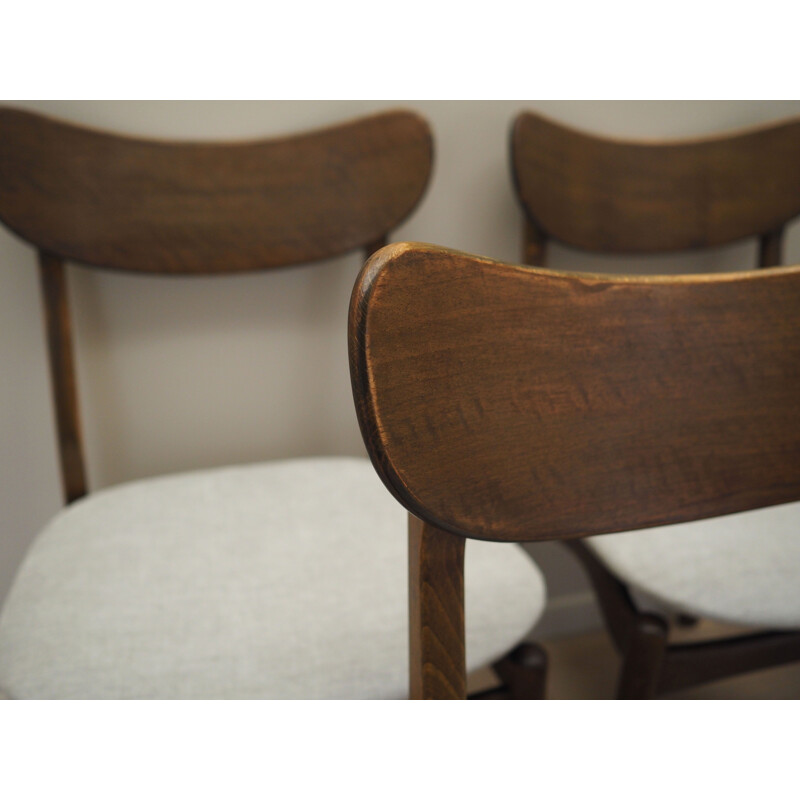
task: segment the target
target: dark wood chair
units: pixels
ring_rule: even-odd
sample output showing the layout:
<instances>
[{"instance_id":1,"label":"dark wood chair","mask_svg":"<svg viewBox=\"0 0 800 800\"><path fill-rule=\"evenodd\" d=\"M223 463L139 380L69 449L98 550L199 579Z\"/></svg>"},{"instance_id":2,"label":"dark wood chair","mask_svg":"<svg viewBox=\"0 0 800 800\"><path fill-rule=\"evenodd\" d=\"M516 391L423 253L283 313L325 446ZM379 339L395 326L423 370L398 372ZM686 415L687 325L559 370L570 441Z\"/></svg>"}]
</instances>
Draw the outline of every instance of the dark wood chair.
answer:
<instances>
[{"instance_id":1,"label":"dark wood chair","mask_svg":"<svg viewBox=\"0 0 800 800\"><path fill-rule=\"evenodd\" d=\"M642 277L569 274L497 262L428 245L402 243L385 248L370 259L355 286L350 313L350 362L354 395L362 434L377 473L410 515L411 692L414 698L463 698L465 693L464 586L463 562L466 539L510 542L576 539L683 522L697 539L718 514L729 520L761 513L788 530L789 551L777 552L769 546L769 524L760 527L767 558L756 557L749 577L764 568L778 588L795 587L800 568L800 537L796 526L800 497L800 347L800 267L716 275ZM797 657L797 634L768 634L739 644L700 646L718 671L733 651L747 665L758 648ZM691 671L687 649L661 650L662 666L668 662L675 686ZM800 613L800 592L762 598L765 605ZM647 538L651 531L636 531L631 538Z\"/></svg>"},{"instance_id":2,"label":"dark wood chair","mask_svg":"<svg viewBox=\"0 0 800 800\"><path fill-rule=\"evenodd\" d=\"M560 125L537 114L524 113L515 118L511 138L511 170L516 193L525 215L523 251L525 264L544 265L549 240L586 251L616 255L665 253L718 246L753 237L759 237L759 267L780 265L784 226L800 214L800 118L721 136L678 142L634 142L598 137Z\"/></svg>"},{"instance_id":3,"label":"dark wood chair","mask_svg":"<svg viewBox=\"0 0 800 800\"><path fill-rule=\"evenodd\" d=\"M548 241L602 254L655 254L718 246L757 236L759 267L779 266L785 225L800 214L800 118L724 135L688 141L637 142L608 139L573 130L532 113L522 113L514 122L511 140L512 177L525 219L523 258L528 265L545 266ZM745 586L754 554L763 546L763 521L756 515L725 534L723 523L685 541L683 551L667 542L690 536L689 531L661 532L643 537L612 537L571 545L593 583L613 641L624 658L618 693L622 697L649 697L751 669L778 664L798 656L799 634L769 632L716 642L670 645L670 616L679 622L704 617L752 628L799 628L800 614L771 614L759 609L759 592L777 588ZM720 570L728 570L730 580L741 583L727 595L713 596L709 584L724 577ZM781 528L768 533L777 548L786 532Z\"/></svg>"},{"instance_id":4,"label":"dark wood chair","mask_svg":"<svg viewBox=\"0 0 800 800\"><path fill-rule=\"evenodd\" d=\"M425 120L407 111L389 112L315 132L273 140L220 143L148 141L98 132L11 108L0 109L0 221L38 249L66 506L36 538L16 578L0 617L0 691L13 698L376 698L403 697L408 680L398 658L408 637L404 595L394 590L402 571L404 517L365 458L305 458L163 476L88 492L79 419L65 261L75 261L93 268L176 276L245 272L317 261L356 250L373 251L417 205L428 183L432 164L432 136ZM544 603L542 579L531 560L521 555L501 561L487 550L472 564L479 581L474 601L483 618L474 630L477 667L497 660L526 635ZM521 606L509 614L505 602Z\"/></svg>"}]
</instances>

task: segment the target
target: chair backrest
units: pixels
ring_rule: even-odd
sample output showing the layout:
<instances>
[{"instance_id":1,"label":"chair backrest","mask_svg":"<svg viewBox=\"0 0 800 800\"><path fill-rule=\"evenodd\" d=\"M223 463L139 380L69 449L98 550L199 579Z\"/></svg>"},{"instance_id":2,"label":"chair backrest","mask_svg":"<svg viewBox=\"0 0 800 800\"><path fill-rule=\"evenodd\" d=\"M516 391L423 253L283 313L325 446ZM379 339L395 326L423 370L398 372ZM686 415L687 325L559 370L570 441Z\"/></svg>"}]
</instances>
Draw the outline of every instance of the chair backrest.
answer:
<instances>
[{"instance_id":1,"label":"chair backrest","mask_svg":"<svg viewBox=\"0 0 800 800\"><path fill-rule=\"evenodd\" d=\"M448 626L458 617L457 590L464 537L509 541L561 539L681 522L800 499L800 267L714 275L639 277L569 274L500 263L427 245L397 244L381 250L367 262L354 291L350 314L350 359L353 388L362 434L375 467L391 492L419 521L412 526L412 597L424 597L411 607L434 616L411 624L423 641L432 626ZM426 675L441 664L413 669L421 686ZM442 579L450 589L434 589Z\"/></svg>"},{"instance_id":2,"label":"chair backrest","mask_svg":"<svg viewBox=\"0 0 800 800\"><path fill-rule=\"evenodd\" d=\"M784 224L800 215L800 118L708 138L671 141L624 141L592 135L563 126L534 113L522 113L514 121L511 138L511 160L514 185L526 217L523 257L527 264L544 266L547 241L551 238L572 247L608 254L669 252L721 245L752 236L760 237L759 267L780 265Z\"/></svg>"},{"instance_id":3,"label":"chair backrest","mask_svg":"<svg viewBox=\"0 0 800 800\"><path fill-rule=\"evenodd\" d=\"M281 267L326 259L361 248L370 253L385 244L387 234L412 211L425 190L432 169L432 135L425 120L409 111L392 111L303 135L256 141L209 143L144 140L91 130L14 108L0 108L0 222L38 249L41 272L64 488L68 503L87 492L81 437L64 264L67 259L98 268L177 275L224 273Z\"/></svg>"}]
</instances>

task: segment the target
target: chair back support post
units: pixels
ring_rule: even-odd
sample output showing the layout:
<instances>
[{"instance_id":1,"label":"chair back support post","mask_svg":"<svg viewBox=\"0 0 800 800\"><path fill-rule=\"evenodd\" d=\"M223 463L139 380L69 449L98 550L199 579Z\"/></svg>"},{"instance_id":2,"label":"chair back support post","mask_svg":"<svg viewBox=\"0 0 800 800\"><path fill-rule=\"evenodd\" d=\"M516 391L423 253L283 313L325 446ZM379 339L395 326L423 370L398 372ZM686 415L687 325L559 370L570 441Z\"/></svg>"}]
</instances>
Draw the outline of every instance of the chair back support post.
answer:
<instances>
[{"instance_id":1,"label":"chair back support post","mask_svg":"<svg viewBox=\"0 0 800 800\"><path fill-rule=\"evenodd\" d=\"M87 489L79 411L66 273L63 260L40 250L38 255L48 355L55 412L63 492L67 505L87 494Z\"/></svg>"},{"instance_id":2,"label":"chair back support post","mask_svg":"<svg viewBox=\"0 0 800 800\"><path fill-rule=\"evenodd\" d=\"M544 266L547 254L547 239L545 234L536 224L536 223L526 216L524 228L523 257L525 264L532 266Z\"/></svg>"},{"instance_id":3,"label":"chair back support post","mask_svg":"<svg viewBox=\"0 0 800 800\"><path fill-rule=\"evenodd\" d=\"M424 522L409 513L410 699L466 699L465 619L464 612L464 565L465 539Z\"/></svg>"},{"instance_id":4,"label":"chair back support post","mask_svg":"<svg viewBox=\"0 0 800 800\"><path fill-rule=\"evenodd\" d=\"M383 235L365 245L364 248L365 259L369 259L373 254L383 247L387 245L388 241L388 235Z\"/></svg>"},{"instance_id":5,"label":"chair back support post","mask_svg":"<svg viewBox=\"0 0 800 800\"><path fill-rule=\"evenodd\" d=\"M782 265L782 257L783 239L785 227L782 226L774 231L766 233L759 237L759 267L764 268Z\"/></svg>"}]
</instances>

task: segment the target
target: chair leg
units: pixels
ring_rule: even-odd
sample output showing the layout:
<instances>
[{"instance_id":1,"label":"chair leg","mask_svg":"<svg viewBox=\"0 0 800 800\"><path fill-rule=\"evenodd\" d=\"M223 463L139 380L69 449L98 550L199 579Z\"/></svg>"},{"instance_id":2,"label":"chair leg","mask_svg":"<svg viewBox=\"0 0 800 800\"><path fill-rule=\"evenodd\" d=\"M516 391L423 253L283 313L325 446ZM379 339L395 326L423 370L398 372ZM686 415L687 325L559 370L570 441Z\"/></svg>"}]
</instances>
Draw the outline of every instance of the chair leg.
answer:
<instances>
[{"instance_id":1,"label":"chair leg","mask_svg":"<svg viewBox=\"0 0 800 800\"><path fill-rule=\"evenodd\" d=\"M499 686L468 695L470 700L543 700L546 696L546 679L548 664L547 652L539 645L534 643L523 643L491 666L501 683Z\"/></svg>"},{"instance_id":2,"label":"chair leg","mask_svg":"<svg viewBox=\"0 0 800 800\"><path fill-rule=\"evenodd\" d=\"M409 514L409 609L410 659L410 699L466 699L466 669L464 603L464 563L465 539L430 525Z\"/></svg>"},{"instance_id":3,"label":"chair leg","mask_svg":"<svg viewBox=\"0 0 800 800\"><path fill-rule=\"evenodd\" d=\"M548 662L547 652L540 645L533 643L523 643L517 647L505 657L493 665L493 669L508 688L510 695L510 699L521 700L544 700L546 695L546 681Z\"/></svg>"},{"instance_id":4,"label":"chair leg","mask_svg":"<svg viewBox=\"0 0 800 800\"><path fill-rule=\"evenodd\" d=\"M668 625L662 618L652 614L638 614L633 623L625 650L617 696L620 699L653 699L656 695L667 644Z\"/></svg>"}]
</instances>

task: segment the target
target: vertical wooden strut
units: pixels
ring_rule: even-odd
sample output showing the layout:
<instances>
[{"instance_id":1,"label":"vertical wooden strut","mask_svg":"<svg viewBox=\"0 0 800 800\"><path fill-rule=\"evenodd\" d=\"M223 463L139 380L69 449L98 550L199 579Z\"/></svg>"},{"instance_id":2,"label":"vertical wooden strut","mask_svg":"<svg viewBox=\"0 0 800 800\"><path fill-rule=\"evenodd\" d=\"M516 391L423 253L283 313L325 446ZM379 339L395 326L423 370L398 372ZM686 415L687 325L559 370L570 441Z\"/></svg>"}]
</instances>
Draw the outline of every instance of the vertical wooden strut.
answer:
<instances>
[{"instance_id":1,"label":"vertical wooden strut","mask_svg":"<svg viewBox=\"0 0 800 800\"><path fill-rule=\"evenodd\" d=\"M63 489L66 503L70 503L86 494L86 483L79 416L70 319L68 306L66 277L63 260L39 250L40 274L45 317L48 351L56 416L56 420Z\"/></svg>"},{"instance_id":2,"label":"vertical wooden strut","mask_svg":"<svg viewBox=\"0 0 800 800\"><path fill-rule=\"evenodd\" d=\"M387 245L388 235L384 234L372 241L371 241L364 246L365 258L368 259L378 250Z\"/></svg>"},{"instance_id":3,"label":"vertical wooden strut","mask_svg":"<svg viewBox=\"0 0 800 800\"><path fill-rule=\"evenodd\" d=\"M464 561L465 539L425 523L409 514L409 592L410 614L410 699L466 699L466 668L464 602Z\"/></svg>"},{"instance_id":4,"label":"vertical wooden strut","mask_svg":"<svg viewBox=\"0 0 800 800\"><path fill-rule=\"evenodd\" d=\"M525 265L542 267L545 263L547 241L546 237L539 227L532 221L526 217L523 236L523 257Z\"/></svg>"},{"instance_id":5,"label":"vertical wooden strut","mask_svg":"<svg viewBox=\"0 0 800 800\"><path fill-rule=\"evenodd\" d=\"M759 268L778 266L782 264L782 244L784 228L780 227L759 237Z\"/></svg>"}]
</instances>

